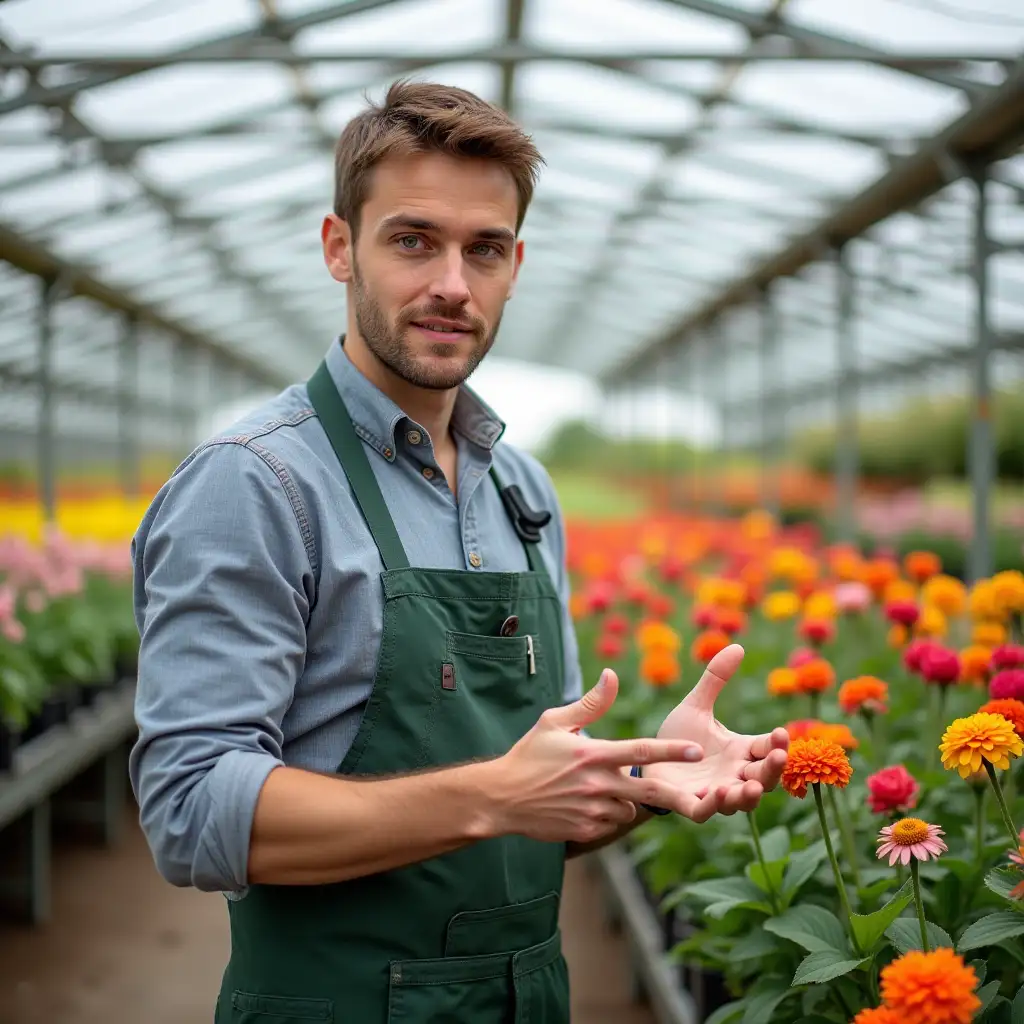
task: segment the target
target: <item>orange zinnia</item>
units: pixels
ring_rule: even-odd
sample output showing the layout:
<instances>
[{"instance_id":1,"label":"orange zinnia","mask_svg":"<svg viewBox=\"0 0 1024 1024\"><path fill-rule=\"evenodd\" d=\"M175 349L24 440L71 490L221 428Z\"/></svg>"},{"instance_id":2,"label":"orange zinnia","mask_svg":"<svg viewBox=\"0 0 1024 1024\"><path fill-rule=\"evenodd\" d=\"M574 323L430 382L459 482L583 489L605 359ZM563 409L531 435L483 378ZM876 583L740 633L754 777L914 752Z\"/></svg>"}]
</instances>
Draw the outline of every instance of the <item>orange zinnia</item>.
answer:
<instances>
[{"instance_id":1,"label":"orange zinnia","mask_svg":"<svg viewBox=\"0 0 1024 1024\"><path fill-rule=\"evenodd\" d=\"M984 684L988 680L990 673L990 663L993 649L975 644L964 648L960 652L961 674L961 682L965 683Z\"/></svg>"},{"instance_id":2,"label":"orange zinnia","mask_svg":"<svg viewBox=\"0 0 1024 1024\"><path fill-rule=\"evenodd\" d=\"M640 676L652 686L665 686L678 680L679 676L679 666L674 654L662 648L655 648L645 654L640 665Z\"/></svg>"},{"instance_id":3,"label":"orange zinnia","mask_svg":"<svg viewBox=\"0 0 1024 1024\"><path fill-rule=\"evenodd\" d=\"M941 561L937 554L926 551L911 551L904 560L904 567L907 574L911 579L921 583L941 573L942 567Z\"/></svg>"},{"instance_id":4,"label":"orange zinnia","mask_svg":"<svg viewBox=\"0 0 1024 1024\"><path fill-rule=\"evenodd\" d=\"M854 750L858 748L859 742L847 725L839 723L831 723L819 722L807 733L810 737L822 739L826 741L835 743L847 750Z\"/></svg>"},{"instance_id":5,"label":"orange zinnia","mask_svg":"<svg viewBox=\"0 0 1024 1024\"><path fill-rule=\"evenodd\" d=\"M838 701L843 711L850 714L860 711L875 713L884 713L887 709L888 688L886 682L871 676L860 676L842 683L838 695Z\"/></svg>"},{"instance_id":6,"label":"orange zinnia","mask_svg":"<svg viewBox=\"0 0 1024 1024\"><path fill-rule=\"evenodd\" d=\"M782 774L781 783L786 792L802 800L806 795L808 785L821 784L845 788L853 773L847 754L839 744L814 737L791 741L787 762Z\"/></svg>"},{"instance_id":7,"label":"orange zinnia","mask_svg":"<svg viewBox=\"0 0 1024 1024\"><path fill-rule=\"evenodd\" d=\"M903 1024L899 1016L892 1010L884 1006L873 1008L868 1008L861 1011L853 1018L852 1024Z\"/></svg>"},{"instance_id":8,"label":"orange zinnia","mask_svg":"<svg viewBox=\"0 0 1024 1024\"><path fill-rule=\"evenodd\" d=\"M1001 716L1010 722L1018 736L1024 737L1024 702L1014 698L992 699L979 708L979 712L988 713Z\"/></svg>"},{"instance_id":9,"label":"orange zinnia","mask_svg":"<svg viewBox=\"0 0 1024 1024\"><path fill-rule=\"evenodd\" d=\"M728 634L719 630L707 630L696 637L691 647L691 654L695 660L706 663L710 661L714 656L727 647L732 641Z\"/></svg>"},{"instance_id":10,"label":"orange zinnia","mask_svg":"<svg viewBox=\"0 0 1024 1024\"><path fill-rule=\"evenodd\" d=\"M835 679L834 669L826 659L816 658L799 666L796 670L798 692L804 694L824 692L834 685Z\"/></svg>"},{"instance_id":11,"label":"orange zinnia","mask_svg":"<svg viewBox=\"0 0 1024 1024\"><path fill-rule=\"evenodd\" d=\"M798 693L796 673L794 669L787 667L779 667L770 672L767 679L767 685L768 693L773 696L786 696Z\"/></svg>"},{"instance_id":12,"label":"orange zinnia","mask_svg":"<svg viewBox=\"0 0 1024 1024\"><path fill-rule=\"evenodd\" d=\"M981 1002L975 992L978 982L975 970L950 948L940 947L928 953L912 950L881 970L881 991L885 1005L895 1011L902 1024L970 1024Z\"/></svg>"}]
</instances>

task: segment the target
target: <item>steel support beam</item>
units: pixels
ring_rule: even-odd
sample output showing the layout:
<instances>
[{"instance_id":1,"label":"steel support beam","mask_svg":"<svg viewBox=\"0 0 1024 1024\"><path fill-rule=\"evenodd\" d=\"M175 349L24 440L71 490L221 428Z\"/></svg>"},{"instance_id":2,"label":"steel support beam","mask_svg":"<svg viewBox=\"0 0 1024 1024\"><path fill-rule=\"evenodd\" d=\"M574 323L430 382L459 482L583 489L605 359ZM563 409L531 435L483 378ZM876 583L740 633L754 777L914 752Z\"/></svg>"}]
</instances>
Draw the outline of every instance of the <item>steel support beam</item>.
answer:
<instances>
[{"instance_id":1,"label":"steel support beam","mask_svg":"<svg viewBox=\"0 0 1024 1024\"><path fill-rule=\"evenodd\" d=\"M1004 84L977 100L970 110L907 157L896 162L886 174L743 277L734 280L716 296L641 349L601 373L602 380L638 371L664 347L674 347L697 327L714 319L724 310L744 303L750 294L777 279L796 275L804 268L819 261L824 245L840 245L866 233L869 229L894 214L914 206L962 176L962 168L949 157L964 163L992 162L1012 154L1024 140L1024 62L1022 58Z\"/></svg>"},{"instance_id":2,"label":"steel support beam","mask_svg":"<svg viewBox=\"0 0 1024 1024\"><path fill-rule=\"evenodd\" d=\"M56 278L39 278L37 339L38 343L38 418L37 422L38 474L38 485L40 501L46 520L51 523L56 517L56 496L55 417L53 369L54 357L54 332L53 315L57 289Z\"/></svg>"},{"instance_id":3,"label":"steel support beam","mask_svg":"<svg viewBox=\"0 0 1024 1024\"><path fill-rule=\"evenodd\" d=\"M837 355L836 394L836 515L840 540L854 540L857 526L858 466L857 360L854 312L855 280L851 266L848 247L837 248L835 255L837 295L836 339Z\"/></svg>"},{"instance_id":4,"label":"steel support beam","mask_svg":"<svg viewBox=\"0 0 1024 1024\"><path fill-rule=\"evenodd\" d=\"M991 530L991 491L996 472L991 400L991 373L992 327L990 319L990 276L988 220L989 181L986 167L979 167L972 174L976 195L974 206L973 279L975 294L975 339L971 355L972 371L972 410L971 429L967 456L973 503L973 531L970 552L970 582L989 576L992 568L990 536Z\"/></svg>"},{"instance_id":5,"label":"steel support beam","mask_svg":"<svg viewBox=\"0 0 1024 1024\"><path fill-rule=\"evenodd\" d=\"M781 437L779 420L778 381L780 375L779 358L779 327L778 312L774 305L770 291L767 287L760 294L760 305L759 370L760 376L759 399L760 423L760 500L762 508L777 516L780 508L779 468L777 455Z\"/></svg>"},{"instance_id":6,"label":"steel support beam","mask_svg":"<svg viewBox=\"0 0 1024 1024\"><path fill-rule=\"evenodd\" d=\"M139 347L137 335L137 322L131 314L127 314L123 321L117 347L118 379L118 430L119 470L122 492L127 498L136 498L139 492L140 466L138 439L139 396Z\"/></svg>"}]
</instances>

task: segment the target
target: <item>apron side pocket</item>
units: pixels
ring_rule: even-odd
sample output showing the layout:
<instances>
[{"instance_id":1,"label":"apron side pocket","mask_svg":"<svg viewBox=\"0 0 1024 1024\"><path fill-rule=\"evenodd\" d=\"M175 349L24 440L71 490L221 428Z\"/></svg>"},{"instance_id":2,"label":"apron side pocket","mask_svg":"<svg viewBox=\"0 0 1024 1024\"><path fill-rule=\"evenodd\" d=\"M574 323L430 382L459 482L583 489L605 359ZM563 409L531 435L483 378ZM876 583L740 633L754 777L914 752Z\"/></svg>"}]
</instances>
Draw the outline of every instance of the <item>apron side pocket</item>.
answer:
<instances>
[{"instance_id":1,"label":"apron side pocket","mask_svg":"<svg viewBox=\"0 0 1024 1024\"><path fill-rule=\"evenodd\" d=\"M479 956L397 961L391 963L389 971L388 1024L449 1024L453 1021L465 1021L474 1024L512 1024L513 1008L512 957L508 955L484 955Z\"/></svg>"},{"instance_id":2,"label":"apron side pocket","mask_svg":"<svg viewBox=\"0 0 1024 1024\"><path fill-rule=\"evenodd\" d=\"M296 1024L317 1021L334 1024L334 1004L330 999L257 994L235 990L232 994L231 1024Z\"/></svg>"}]
</instances>

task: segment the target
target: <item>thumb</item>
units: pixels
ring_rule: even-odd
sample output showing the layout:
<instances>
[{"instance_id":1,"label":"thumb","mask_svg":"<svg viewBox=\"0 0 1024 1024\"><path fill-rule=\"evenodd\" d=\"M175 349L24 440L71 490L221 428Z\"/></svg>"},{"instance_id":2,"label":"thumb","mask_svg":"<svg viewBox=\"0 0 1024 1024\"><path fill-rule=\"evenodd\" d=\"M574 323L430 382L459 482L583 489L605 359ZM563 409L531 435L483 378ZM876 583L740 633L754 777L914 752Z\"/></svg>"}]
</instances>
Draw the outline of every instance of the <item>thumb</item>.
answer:
<instances>
[{"instance_id":1,"label":"thumb","mask_svg":"<svg viewBox=\"0 0 1024 1024\"><path fill-rule=\"evenodd\" d=\"M617 673L607 667L602 673L596 685L573 703L554 710L551 716L557 726L575 731L595 722L609 710L616 699L618 687Z\"/></svg>"},{"instance_id":2,"label":"thumb","mask_svg":"<svg viewBox=\"0 0 1024 1024\"><path fill-rule=\"evenodd\" d=\"M743 648L737 644L730 644L713 657L695 686L685 699L685 703L691 706L710 711L722 690L741 664L744 654Z\"/></svg>"}]
</instances>

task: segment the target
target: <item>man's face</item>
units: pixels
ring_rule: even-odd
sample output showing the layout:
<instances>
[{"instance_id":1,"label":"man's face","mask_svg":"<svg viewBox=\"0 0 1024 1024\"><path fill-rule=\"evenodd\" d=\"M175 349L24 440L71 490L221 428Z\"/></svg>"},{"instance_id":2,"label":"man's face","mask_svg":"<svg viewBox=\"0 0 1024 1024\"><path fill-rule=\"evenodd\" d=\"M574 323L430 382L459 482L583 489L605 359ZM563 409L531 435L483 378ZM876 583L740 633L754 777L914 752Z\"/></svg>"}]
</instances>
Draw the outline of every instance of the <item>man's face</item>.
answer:
<instances>
[{"instance_id":1,"label":"man's face","mask_svg":"<svg viewBox=\"0 0 1024 1024\"><path fill-rule=\"evenodd\" d=\"M492 346L522 259L522 245L515 237L519 198L512 177L494 161L457 159L435 152L384 160L374 168L354 247L348 225L338 221L333 229L348 242L330 246L330 230L325 223L325 247L332 276L351 285L350 294L358 331L377 359L407 383L433 390L451 390L469 377Z\"/></svg>"}]
</instances>

